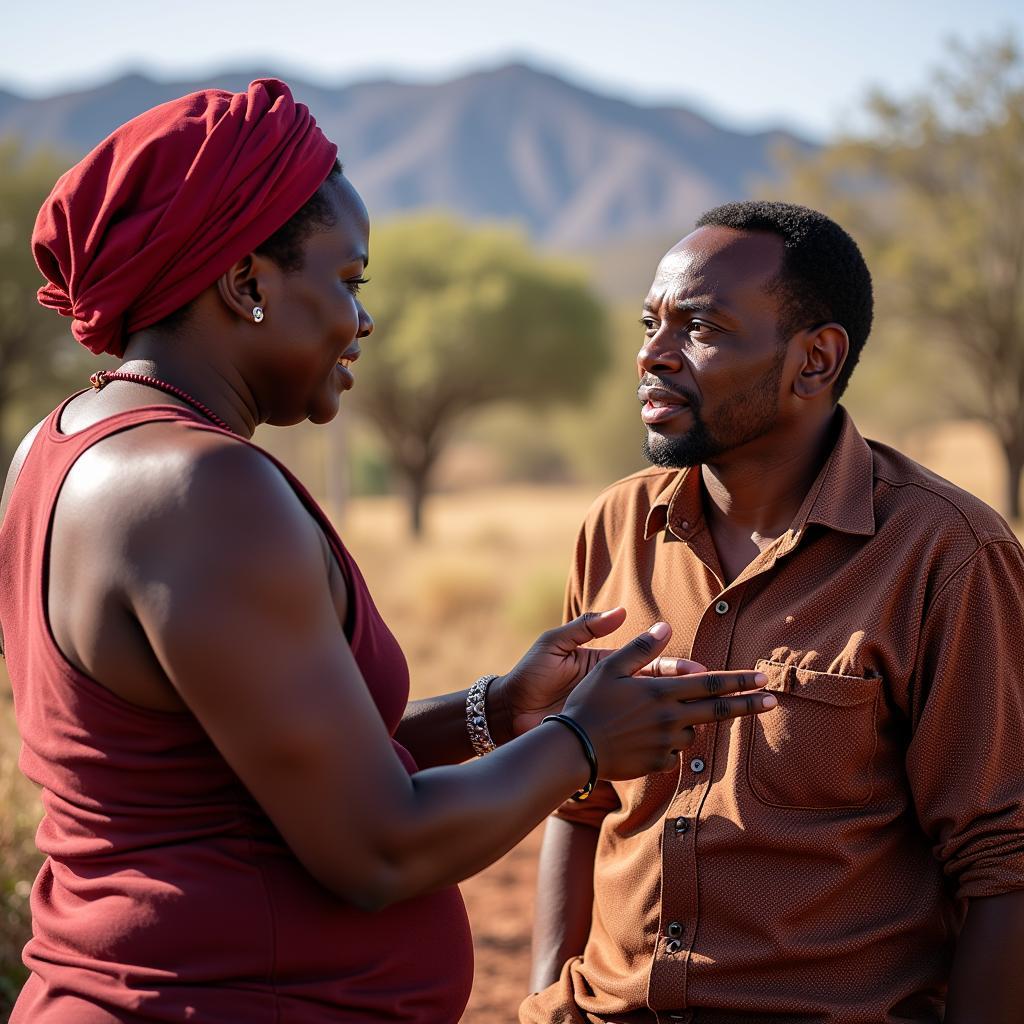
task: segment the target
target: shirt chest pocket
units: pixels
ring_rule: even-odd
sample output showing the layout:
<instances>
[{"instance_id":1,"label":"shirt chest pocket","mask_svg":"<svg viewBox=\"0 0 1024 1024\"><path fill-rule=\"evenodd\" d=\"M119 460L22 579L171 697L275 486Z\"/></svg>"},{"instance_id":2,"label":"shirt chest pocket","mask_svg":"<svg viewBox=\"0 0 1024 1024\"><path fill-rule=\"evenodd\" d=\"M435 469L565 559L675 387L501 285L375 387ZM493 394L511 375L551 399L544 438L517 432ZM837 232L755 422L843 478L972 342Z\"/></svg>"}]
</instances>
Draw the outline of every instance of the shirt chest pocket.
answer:
<instances>
[{"instance_id":1,"label":"shirt chest pocket","mask_svg":"<svg viewBox=\"0 0 1024 1024\"><path fill-rule=\"evenodd\" d=\"M760 660L755 667L769 677L765 689L774 692L779 702L774 710L752 718L747 763L748 782L754 795L765 804L785 808L822 809L865 806L871 798L874 780L873 765L877 743L877 706L882 684L881 677L866 678L823 673Z\"/></svg>"}]
</instances>

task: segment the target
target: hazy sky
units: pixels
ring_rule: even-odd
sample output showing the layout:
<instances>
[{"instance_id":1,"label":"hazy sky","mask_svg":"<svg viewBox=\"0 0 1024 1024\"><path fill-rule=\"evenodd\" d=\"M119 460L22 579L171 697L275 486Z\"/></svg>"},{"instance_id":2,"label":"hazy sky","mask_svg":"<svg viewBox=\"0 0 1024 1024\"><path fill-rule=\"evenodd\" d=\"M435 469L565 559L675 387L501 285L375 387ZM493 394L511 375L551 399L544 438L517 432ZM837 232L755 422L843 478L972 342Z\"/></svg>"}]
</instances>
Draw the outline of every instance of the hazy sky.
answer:
<instances>
[{"instance_id":1,"label":"hazy sky","mask_svg":"<svg viewBox=\"0 0 1024 1024\"><path fill-rule=\"evenodd\" d=\"M336 0L252 0L248 3L208 0L52 0L46 3L12 0L0 21L0 86L36 96L88 85L130 68L148 70L163 78L192 76L228 65L297 74L327 84L383 75L412 80L434 80L512 59L524 59L583 84L639 101L685 103L741 128L780 123L818 135L829 134L854 115L867 88L876 83L900 94L925 84L927 69L942 61L945 41L954 36L967 43L1011 29L1024 44L1024 4L1017 0L765 0L590 0L366 0L359 4Z\"/></svg>"}]
</instances>

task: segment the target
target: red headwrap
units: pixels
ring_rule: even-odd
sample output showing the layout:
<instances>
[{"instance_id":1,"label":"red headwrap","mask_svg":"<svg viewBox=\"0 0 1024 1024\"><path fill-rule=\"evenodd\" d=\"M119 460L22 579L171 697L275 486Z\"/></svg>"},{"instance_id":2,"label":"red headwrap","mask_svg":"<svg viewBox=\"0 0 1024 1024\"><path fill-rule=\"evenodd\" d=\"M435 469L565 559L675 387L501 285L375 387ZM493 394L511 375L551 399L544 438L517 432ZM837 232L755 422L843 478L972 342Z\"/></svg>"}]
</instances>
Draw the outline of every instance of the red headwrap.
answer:
<instances>
[{"instance_id":1,"label":"red headwrap","mask_svg":"<svg viewBox=\"0 0 1024 1024\"><path fill-rule=\"evenodd\" d=\"M326 178L336 159L336 146L325 137L304 105L295 103L287 85L273 78L254 81L245 94L206 89L158 106L125 123L59 180L38 214L32 241L36 263L50 283L38 290L39 303L72 318L73 336L94 352L122 355L127 335L159 321L201 293L242 256L256 248L300 209Z\"/></svg>"}]
</instances>

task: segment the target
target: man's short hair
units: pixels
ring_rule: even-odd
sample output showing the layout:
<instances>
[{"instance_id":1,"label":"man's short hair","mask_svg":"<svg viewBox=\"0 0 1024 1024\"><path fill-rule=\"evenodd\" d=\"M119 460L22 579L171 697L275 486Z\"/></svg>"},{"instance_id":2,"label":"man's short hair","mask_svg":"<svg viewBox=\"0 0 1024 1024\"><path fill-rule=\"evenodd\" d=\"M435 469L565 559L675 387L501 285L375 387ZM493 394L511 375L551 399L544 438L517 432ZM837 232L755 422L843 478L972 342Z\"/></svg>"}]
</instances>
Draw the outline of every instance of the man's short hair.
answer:
<instances>
[{"instance_id":1,"label":"man's short hair","mask_svg":"<svg viewBox=\"0 0 1024 1024\"><path fill-rule=\"evenodd\" d=\"M745 231L769 232L781 238L784 245L783 265L773 288L781 297L779 327L780 339L787 340L799 330L830 322L838 323L845 328L849 337L849 354L832 390L836 402L844 392L870 331L873 313L873 294L870 272L856 243L848 233L824 214L799 205L780 202L746 201L725 204L702 214L695 227L718 226Z\"/></svg>"}]
</instances>

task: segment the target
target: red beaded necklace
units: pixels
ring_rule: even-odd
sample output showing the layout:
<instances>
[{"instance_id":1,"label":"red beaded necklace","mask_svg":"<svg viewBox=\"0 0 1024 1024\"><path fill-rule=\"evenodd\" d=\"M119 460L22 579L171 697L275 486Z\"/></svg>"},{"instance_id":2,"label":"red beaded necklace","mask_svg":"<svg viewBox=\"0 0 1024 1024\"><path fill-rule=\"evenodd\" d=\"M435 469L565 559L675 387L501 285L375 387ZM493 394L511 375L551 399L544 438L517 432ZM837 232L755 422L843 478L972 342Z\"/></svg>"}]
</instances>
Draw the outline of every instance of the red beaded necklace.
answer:
<instances>
[{"instance_id":1,"label":"red beaded necklace","mask_svg":"<svg viewBox=\"0 0 1024 1024\"><path fill-rule=\"evenodd\" d=\"M97 392L112 380L120 380L145 385L165 392L179 399L198 411L218 427L233 432L231 427L204 404L176 386L152 376L121 371L99 371L90 376L90 383Z\"/></svg>"}]
</instances>

